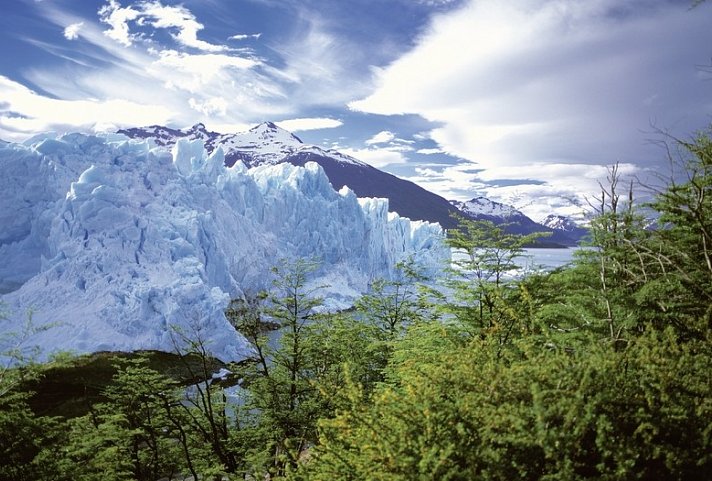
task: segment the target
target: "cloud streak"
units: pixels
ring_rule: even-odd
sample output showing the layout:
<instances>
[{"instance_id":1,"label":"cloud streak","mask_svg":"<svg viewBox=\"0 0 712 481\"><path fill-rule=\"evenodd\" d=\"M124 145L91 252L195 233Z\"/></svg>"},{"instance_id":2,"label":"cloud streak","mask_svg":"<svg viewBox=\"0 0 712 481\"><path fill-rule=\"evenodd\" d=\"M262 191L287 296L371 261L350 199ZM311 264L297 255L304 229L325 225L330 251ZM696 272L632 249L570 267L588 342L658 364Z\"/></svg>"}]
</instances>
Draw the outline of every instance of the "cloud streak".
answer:
<instances>
[{"instance_id":1,"label":"cloud streak","mask_svg":"<svg viewBox=\"0 0 712 481\"><path fill-rule=\"evenodd\" d=\"M367 163L377 168L383 168L389 166L400 164L404 164L408 162L408 158L400 151L384 148L339 148L338 151Z\"/></svg>"},{"instance_id":2,"label":"cloud streak","mask_svg":"<svg viewBox=\"0 0 712 481\"><path fill-rule=\"evenodd\" d=\"M261 59L237 50L207 47L192 41L192 33L200 30L193 22L194 17L181 6L179 10L166 10L157 2L140 2L133 6L123 7L116 1L110 1L99 14L103 21L112 25L107 31L101 23L77 17L50 5L40 10L46 19L60 26L81 26L81 32L75 35L74 49L70 51L45 42L28 40L51 55L71 61L59 67L53 64L39 65L25 70L24 76L49 96L25 88L20 98L11 97L22 91L22 85L6 78L0 88L0 96L13 98L12 110L0 111L0 137L15 139L27 134L46 130L90 129L97 124L122 127L147 123L167 123L180 127L209 119L212 125L241 126L249 124L251 118L263 119L291 113L291 109L273 103L275 99L284 99L286 94L279 83L259 69L264 65ZM174 28L177 46L169 47L152 42L145 42L128 28L130 18L137 21L142 18L151 19L151 24L161 28L182 25ZM53 106L60 105L52 100L60 100L67 116L55 115ZM177 50L187 44L194 45L192 51ZM49 106L46 115L37 105ZM107 107L107 112L97 112L99 106ZM57 78L68 79L57 83Z\"/></svg>"},{"instance_id":3,"label":"cloud streak","mask_svg":"<svg viewBox=\"0 0 712 481\"><path fill-rule=\"evenodd\" d=\"M296 132L316 130L336 128L341 126L344 124L341 120L329 118L295 118L293 119L289 119L276 122L277 125L284 129L292 132Z\"/></svg>"},{"instance_id":4,"label":"cloud streak","mask_svg":"<svg viewBox=\"0 0 712 481\"><path fill-rule=\"evenodd\" d=\"M133 39L129 29L129 22L139 18L140 12L130 7L122 7L117 0L109 0L107 4L101 7L98 12L101 21L111 27L103 33L108 37L127 47L132 44Z\"/></svg>"},{"instance_id":5,"label":"cloud streak","mask_svg":"<svg viewBox=\"0 0 712 481\"><path fill-rule=\"evenodd\" d=\"M251 39L258 40L259 40L262 34L261 33L257 33L255 34L238 34L228 37L228 40L234 40L238 41Z\"/></svg>"},{"instance_id":6,"label":"cloud streak","mask_svg":"<svg viewBox=\"0 0 712 481\"><path fill-rule=\"evenodd\" d=\"M396 138L394 133L389 131L382 131L365 141L366 145L370 145L388 143L392 141Z\"/></svg>"},{"instance_id":7,"label":"cloud streak","mask_svg":"<svg viewBox=\"0 0 712 481\"><path fill-rule=\"evenodd\" d=\"M114 99L105 101L80 100L76 101L60 100L43 96L4 76L0 76L0 97L7 100L0 106L0 129L9 134L10 140L25 136L21 134L35 133L47 130L48 126L59 127L82 127L88 129L104 129L108 126L143 124L166 123L171 120L171 112L163 106L154 104L138 104L130 101Z\"/></svg>"},{"instance_id":8,"label":"cloud streak","mask_svg":"<svg viewBox=\"0 0 712 481\"><path fill-rule=\"evenodd\" d=\"M638 166L649 165L656 154L663 161L662 154L644 146L652 124L679 129L683 134L705 126L710 121L710 83L702 82L694 66L708 59L712 33L703 12L690 12L675 2L636 0L625 5L613 0L572 1L568 0L515 0L508 2L473 0L458 10L437 16L413 49L385 68L375 69L376 87L371 94L349 105L353 110L383 115L417 114L442 125L428 134L444 152L471 161L485 171L467 178L474 188L486 177L529 178L546 182L550 189L569 193L579 186L579 197L597 186L571 174L587 172L594 176L602 175L602 165L620 162ZM504 197L514 188L489 187L489 192ZM442 184L442 193L453 191Z\"/></svg>"}]
</instances>

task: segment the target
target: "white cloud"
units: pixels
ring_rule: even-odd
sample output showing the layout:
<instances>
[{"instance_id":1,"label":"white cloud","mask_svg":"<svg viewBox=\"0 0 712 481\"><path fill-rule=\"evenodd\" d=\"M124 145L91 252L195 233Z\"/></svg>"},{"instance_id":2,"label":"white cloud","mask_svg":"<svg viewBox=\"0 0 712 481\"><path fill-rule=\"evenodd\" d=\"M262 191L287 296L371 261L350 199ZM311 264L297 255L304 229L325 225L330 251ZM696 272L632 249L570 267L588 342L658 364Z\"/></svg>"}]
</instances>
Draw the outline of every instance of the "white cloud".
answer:
<instances>
[{"instance_id":1,"label":"white cloud","mask_svg":"<svg viewBox=\"0 0 712 481\"><path fill-rule=\"evenodd\" d=\"M363 49L361 45L353 44L352 40L336 34L329 27L328 22L321 18L317 12L305 9L295 12L294 29L287 38L279 43L271 43L267 46L282 58L284 65L278 68L269 67L264 69L274 78L282 82L289 89L291 101L298 105L335 105L342 106L354 98L367 93L369 85L362 77L363 68L362 61Z\"/></svg>"},{"instance_id":2,"label":"white cloud","mask_svg":"<svg viewBox=\"0 0 712 481\"><path fill-rule=\"evenodd\" d=\"M235 131L236 127L249 126L263 119L283 119L289 129L295 131L342 126L341 120L321 118L300 120L297 114L303 106L341 104L354 94L350 84L356 80L344 70L342 63L348 56L335 36L326 32L316 18L299 18L293 37L284 44L268 46L283 57L279 68L270 65L250 51L243 49L217 49L194 42L202 31L202 24L184 7L166 7L165 2L108 0L98 14L102 24L79 18L51 4L41 12L48 21L62 27L84 21L81 33L84 42L75 50L81 63L69 58L76 65L49 63L35 66L24 71L25 77L42 91L60 99L91 98L103 102L119 97L138 104L159 104L169 113L174 126L186 126L201 121L223 131ZM167 30L179 44L163 45L150 29ZM37 42L37 46L56 56L64 58L68 51ZM15 117L40 115L15 112ZM91 68L96 62L101 62L103 68ZM58 83L57 78L68 79Z\"/></svg>"},{"instance_id":3,"label":"white cloud","mask_svg":"<svg viewBox=\"0 0 712 481\"><path fill-rule=\"evenodd\" d=\"M588 208L587 199L592 199L599 191L599 182L604 182L607 174L607 167L603 165L577 164L551 164L537 163L514 168L503 166L483 170L475 163L462 163L457 165L447 166L440 170L419 167L415 169L416 175L407 179L448 199L468 200L478 195L483 195L494 200L514 206L535 220L540 219L553 212L578 216ZM631 179L640 173L640 169L632 164L619 164L619 172L623 178ZM529 178L534 182L526 182ZM511 185L508 180L514 181Z\"/></svg>"},{"instance_id":4,"label":"white cloud","mask_svg":"<svg viewBox=\"0 0 712 481\"><path fill-rule=\"evenodd\" d=\"M366 145L382 144L387 143L393 141L396 137L394 133L389 131L382 131L365 141Z\"/></svg>"},{"instance_id":5,"label":"white cloud","mask_svg":"<svg viewBox=\"0 0 712 481\"><path fill-rule=\"evenodd\" d=\"M79 32L84 24L83 22L79 22L68 25L63 32L64 37L68 40L76 40L79 36Z\"/></svg>"},{"instance_id":6,"label":"white cloud","mask_svg":"<svg viewBox=\"0 0 712 481\"><path fill-rule=\"evenodd\" d=\"M222 52L230 50L227 46L214 44L198 39L198 32L204 29L204 25L198 22L195 16L185 6L167 6L158 1L141 1L127 7L122 7L117 0L108 0L108 3L99 10L100 20L111 27L104 34L125 46L130 46L139 35L131 34L129 22L135 21L143 26L147 24L157 29L177 30L177 33L170 32L175 41L185 46L208 52Z\"/></svg>"},{"instance_id":7,"label":"white cloud","mask_svg":"<svg viewBox=\"0 0 712 481\"><path fill-rule=\"evenodd\" d=\"M467 163L442 167L440 170L423 167L419 167L415 168L416 175L408 176L407 179L418 184L427 189L447 199L464 200L468 200L480 192L485 185L477 177L476 171L479 170L473 164Z\"/></svg>"},{"instance_id":8,"label":"white cloud","mask_svg":"<svg viewBox=\"0 0 712 481\"><path fill-rule=\"evenodd\" d=\"M416 0L417 2L418 3L430 6L442 6L450 4L458 0Z\"/></svg>"},{"instance_id":9,"label":"white cloud","mask_svg":"<svg viewBox=\"0 0 712 481\"><path fill-rule=\"evenodd\" d=\"M243 40L252 39L258 40L261 36L263 34L259 33L255 33L257 34L238 34L228 37L228 40L235 40L239 41Z\"/></svg>"},{"instance_id":10,"label":"white cloud","mask_svg":"<svg viewBox=\"0 0 712 481\"><path fill-rule=\"evenodd\" d=\"M193 109L209 117L215 115L223 115L227 114L228 104L227 100L221 97L213 97L203 101L200 101L192 97L188 101L189 106Z\"/></svg>"},{"instance_id":11,"label":"white cloud","mask_svg":"<svg viewBox=\"0 0 712 481\"><path fill-rule=\"evenodd\" d=\"M436 148L425 148L421 149L418 149L416 152L419 154L425 155L429 155L442 154L443 153L442 149Z\"/></svg>"},{"instance_id":12,"label":"white cloud","mask_svg":"<svg viewBox=\"0 0 712 481\"><path fill-rule=\"evenodd\" d=\"M335 128L343 125L342 120L327 118L296 118L292 119L289 119L276 122L275 123L286 130L294 132Z\"/></svg>"},{"instance_id":13,"label":"white cloud","mask_svg":"<svg viewBox=\"0 0 712 481\"><path fill-rule=\"evenodd\" d=\"M615 0L595 0L584 2L565 0L470 0L463 8L437 16L413 49L387 67L374 70L375 89L367 96L348 105L355 110L383 115L416 114L442 125L424 136L435 140L444 152L476 163L484 172L467 174L465 179L455 179L452 187L445 186L447 179L437 186L441 193L469 190L480 180L510 173L506 178L530 178L545 182L547 191L565 194L597 190L596 183L579 176L585 169L595 172L617 161L640 165L664 160L663 154L645 146L651 121L660 126L673 126L684 135L709 124L709 83L702 82L693 66L710 61L707 46L712 40L708 19L673 2L635 0L624 5ZM541 193L541 187L527 191Z\"/></svg>"},{"instance_id":14,"label":"white cloud","mask_svg":"<svg viewBox=\"0 0 712 481\"><path fill-rule=\"evenodd\" d=\"M193 93L203 90L206 86L224 74L226 70L247 70L259 64L256 60L240 57L213 53L193 55L173 50L164 50L159 53L159 58L149 68L155 72L172 73L166 76L165 85L171 88L180 88ZM160 74L155 76L160 78Z\"/></svg>"},{"instance_id":15,"label":"white cloud","mask_svg":"<svg viewBox=\"0 0 712 481\"><path fill-rule=\"evenodd\" d=\"M125 100L117 99L102 101L78 100L60 100L43 96L4 76L0 76L0 98L6 99L0 108L0 134L5 138L12 140L19 140L30 134L52 130L82 129L93 130L95 126L109 125L128 126L132 125L165 124L171 120L171 112L163 106L152 104L145 105Z\"/></svg>"},{"instance_id":16,"label":"white cloud","mask_svg":"<svg viewBox=\"0 0 712 481\"><path fill-rule=\"evenodd\" d=\"M255 125L254 124L246 123L222 123L210 121L205 123L207 129L213 131L221 133L234 133L245 132Z\"/></svg>"},{"instance_id":17,"label":"white cloud","mask_svg":"<svg viewBox=\"0 0 712 481\"><path fill-rule=\"evenodd\" d=\"M166 29L177 28L179 33L172 35L176 41L186 46L209 52L220 52L228 50L228 47L221 45L217 45L206 42L197 38L198 32L204 28L203 24L199 23L191 12L183 6L164 6L159 1L141 2L142 12L154 28L164 28Z\"/></svg>"},{"instance_id":18,"label":"white cloud","mask_svg":"<svg viewBox=\"0 0 712 481\"><path fill-rule=\"evenodd\" d=\"M421 167L417 167L416 166L415 171L419 176L426 177L438 178L442 176L442 174L434 169Z\"/></svg>"},{"instance_id":19,"label":"white cloud","mask_svg":"<svg viewBox=\"0 0 712 481\"><path fill-rule=\"evenodd\" d=\"M395 141L397 142L392 142L384 146L379 149L392 151L397 152L409 152L414 151L414 148L410 145L399 142Z\"/></svg>"},{"instance_id":20,"label":"white cloud","mask_svg":"<svg viewBox=\"0 0 712 481\"><path fill-rule=\"evenodd\" d=\"M128 22L137 19L140 14L140 12L130 7L122 7L117 0L108 0L108 4L104 5L99 9L98 13L102 22L108 24L111 28L103 33L108 37L127 47L131 45L133 38L129 30Z\"/></svg>"},{"instance_id":21,"label":"white cloud","mask_svg":"<svg viewBox=\"0 0 712 481\"><path fill-rule=\"evenodd\" d=\"M377 168L382 168L390 165L406 163L408 160L401 152L385 149L372 148L364 149L342 148L338 150L342 153L350 156L367 163Z\"/></svg>"},{"instance_id":22,"label":"white cloud","mask_svg":"<svg viewBox=\"0 0 712 481\"><path fill-rule=\"evenodd\" d=\"M190 125L200 121L221 127L222 131L236 131L235 126L249 126L261 119L283 118L293 113L293 105L286 101L287 95L280 82L257 67L261 66L261 60L234 51L218 53L210 52L187 53L164 47L154 41L147 44L137 43L130 49L106 35L102 26L75 16L50 5L42 11L48 21L62 27L84 21L81 33L84 42L76 47L81 64L69 58L74 63L88 68L78 69L76 65L48 63L24 70L24 76L49 96L59 99L92 99L99 103L121 100L140 105L161 105L159 112L168 113L157 118L171 119L171 126L180 127ZM57 122L49 113L44 121L42 112L35 110L25 112L20 109L28 104L18 104L12 114L13 119L34 118L39 129ZM35 42L36 46L44 49L50 54L64 58L68 52L52 45ZM86 129L85 122L68 115L59 130L66 130L77 119L76 129ZM150 123L161 122L146 115L135 116L134 125L144 124L144 119L150 118ZM13 129L19 125L29 133L31 123L12 120ZM90 68L96 62L102 62L103 68ZM3 135L18 138L18 132ZM57 78L66 79L57 83Z\"/></svg>"}]
</instances>

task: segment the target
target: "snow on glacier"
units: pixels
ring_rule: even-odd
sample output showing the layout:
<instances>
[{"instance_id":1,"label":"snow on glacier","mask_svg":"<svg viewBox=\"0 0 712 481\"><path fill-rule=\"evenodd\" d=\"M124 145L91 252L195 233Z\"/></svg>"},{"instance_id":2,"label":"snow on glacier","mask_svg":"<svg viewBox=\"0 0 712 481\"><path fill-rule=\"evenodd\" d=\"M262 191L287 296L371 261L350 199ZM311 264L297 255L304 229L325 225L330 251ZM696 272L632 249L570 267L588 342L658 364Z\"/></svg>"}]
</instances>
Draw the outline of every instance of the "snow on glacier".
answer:
<instances>
[{"instance_id":1,"label":"snow on glacier","mask_svg":"<svg viewBox=\"0 0 712 481\"><path fill-rule=\"evenodd\" d=\"M224 360L242 358L249 348L228 323L222 312L231 297L269 286L269 268L282 258L316 258L323 264L318 275L333 287L324 293L334 306L344 306L375 278L392 276L396 262L409 257L434 270L442 264L449 252L442 245L439 225L412 221L388 212L387 199L358 199L347 187L336 193L319 165L311 162L300 168L286 163L248 169L239 162L227 169L220 147L208 156L201 140L179 139L170 152L150 140L134 141L118 134L92 135L38 136L22 144L0 144L0 190L0 297L12 313L0 332L15 330L31 308L35 323L54 325L31 340L46 355L59 349L82 353L104 350L173 349L172 325L207 339L213 353Z\"/></svg>"}]
</instances>

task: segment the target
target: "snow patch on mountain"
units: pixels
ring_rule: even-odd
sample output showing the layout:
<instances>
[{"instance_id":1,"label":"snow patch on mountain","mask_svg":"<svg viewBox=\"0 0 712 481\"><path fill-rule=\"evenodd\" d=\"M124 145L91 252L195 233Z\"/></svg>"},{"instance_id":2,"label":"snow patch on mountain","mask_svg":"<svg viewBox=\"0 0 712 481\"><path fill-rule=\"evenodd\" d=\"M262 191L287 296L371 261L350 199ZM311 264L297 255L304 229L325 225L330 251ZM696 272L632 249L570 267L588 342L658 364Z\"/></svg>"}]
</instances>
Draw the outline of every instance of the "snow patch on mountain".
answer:
<instances>
[{"instance_id":1,"label":"snow patch on mountain","mask_svg":"<svg viewBox=\"0 0 712 481\"><path fill-rule=\"evenodd\" d=\"M585 229L574 220L570 217L557 214L548 214L540 223L543 225L552 229L567 232L577 232Z\"/></svg>"},{"instance_id":2,"label":"snow patch on mountain","mask_svg":"<svg viewBox=\"0 0 712 481\"><path fill-rule=\"evenodd\" d=\"M466 214L476 217L483 216L498 217L505 218L519 216L525 216L520 211L511 206L494 201L482 196L478 196L468 201L463 202L461 201L451 200L450 203Z\"/></svg>"},{"instance_id":3,"label":"snow patch on mountain","mask_svg":"<svg viewBox=\"0 0 712 481\"><path fill-rule=\"evenodd\" d=\"M322 156L326 155L347 163L367 165L354 158L332 150L325 150L317 146L304 144L299 137L271 122L264 122L244 132L224 134L208 131L203 124L197 124L187 129L172 129L160 126L154 126L125 129L118 131L131 138L152 139L159 145L171 147L181 138L194 140L199 139L203 140L206 149L210 154L218 148L222 149L225 154L226 163L229 167L238 161L242 161L246 166L251 167L263 165L273 165L283 162L289 157L294 155L311 153Z\"/></svg>"},{"instance_id":4,"label":"snow patch on mountain","mask_svg":"<svg viewBox=\"0 0 712 481\"><path fill-rule=\"evenodd\" d=\"M163 146L153 138L132 142L122 135L110 134L101 137L72 134L61 137L39 136L24 144L0 144L0 191L0 292L13 313L10 320L16 329L24 320L26 309L32 309L37 324L52 323L56 325L31 339L47 354L57 350L88 352L102 350L173 349L172 325L206 338L213 353L224 360L243 358L249 347L224 318L223 310L231 297L270 285L269 268L281 258L312 257L323 262L318 275L334 287L325 293L334 307L345 306L375 278L393 276L395 263L409 257L431 269L437 269L448 256L438 224L412 222L389 212L385 199L358 199L347 187L336 193L321 168L312 162L303 167L281 164L248 169L240 162L227 169L222 147L207 153L199 126L193 140L184 136ZM272 127L268 126L252 133L258 138ZM172 132L157 131L153 133L168 139Z\"/></svg>"}]
</instances>

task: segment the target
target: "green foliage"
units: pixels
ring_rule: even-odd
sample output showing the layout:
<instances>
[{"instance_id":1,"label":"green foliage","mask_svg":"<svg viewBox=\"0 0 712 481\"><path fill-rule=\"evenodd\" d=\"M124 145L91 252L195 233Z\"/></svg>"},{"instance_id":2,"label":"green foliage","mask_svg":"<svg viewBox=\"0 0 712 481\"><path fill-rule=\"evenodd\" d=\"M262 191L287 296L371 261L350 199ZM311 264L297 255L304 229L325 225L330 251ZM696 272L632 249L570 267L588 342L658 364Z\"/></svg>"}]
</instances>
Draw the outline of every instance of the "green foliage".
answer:
<instances>
[{"instance_id":1,"label":"green foliage","mask_svg":"<svg viewBox=\"0 0 712 481\"><path fill-rule=\"evenodd\" d=\"M0 303L0 327L4 328L0 334L0 434L0 481L21 481L39 479L52 472L51 463L42 463L40 453L44 446L53 443L57 433L57 420L53 418L36 416L30 407L29 402L33 393L27 387L43 377L42 366L35 362L37 349L29 343L33 335L52 326L38 326L33 322L32 313L28 312L25 323L20 331L10 331L2 326L7 320L8 316L4 305Z\"/></svg>"},{"instance_id":2,"label":"green foliage","mask_svg":"<svg viewBox=\"0 0 712 481\"><path fill-rule=\"evenodd\" d=\"M712 141L706 135L681 145L687 156L688 179L661 192L652 205L660 214L661 229L649 230L635 206L631 187L626 198L620 196L617 166L612 168L592 225L592 246L581 253L572 267L511 282L503 276L521 247L490 225L470 223L452 235L449 242L464 254L450 283L455 301L439 307L445 316L442 322L413 324L404 338L396 343L388 364L386 380L367 397L358 383L345 383L350 404L331 419L323 420L320 443L294 479L316 480L343 479L407 480L411 479L562 480L704 479L712 469L712 414L711 273L712 217L710 164Z\"/></svg>"},{"instance_id":3,"label":"green foliage","mask_svg":"<svg viewBox=\"0 0 712 481\"><path fill-rule=\"evenodd\" d=\"M666 283L667 297L658 304L658 311L665 315L673 309L680 318L676 326L684 335L701 337L707 334L712 326L712 229L712 140L708 134L702 133L690 141L676 140L681 151L679 159L687 178L681 183L673 181L665 190L659 193L652 207L660 213L659 222L663 228L656 231L653 245L645 251L656 263L660 273L660 284ZM642 296L648 306L652 304L649 295Z\"/></svg>"},{"instance_id":4,"label":"green foliage","mask_svg":"<svg viewBox=\"0 0 712 481\"><path fill-rule=\"evenodd\" d=\"M322 301L318 296L319 286L314 286L310 278L318 265L310 261L299 260L295 262L283 262L274 269L275 279L272 292L232 301L226 313L231 322L254 346L254 361L242 373L247 394L245 409L256 414L251 425L242 429L254 446L249 455L254 476L280 476L297 468L299 459L318 441L317 419L331 417L335 411L349 403L342 389L345 383L354 382L370 393L384 378L384 373L394 342L402 336L407 326L417 321L422 314L413 282L419 275L408 265L402 266L403 278L390 281L375 281L371 292L359 301L352 315L319 313Z\"/></svg>"},{"instance_id":5,"label":"green foliage","mask_svg":"<svg viewBox=\"0 0 712 481\"><path fill-rule=\"evenodd\" d=\"M147 359L139 358L118 361L118 369L112 383L105 390L105 402L95 405L90 413L68 422L69 431L63 451L65 455L59 463L59 471L65 479L97 480L101 479L122 480L152 480L188 471L181 459L180 445L175 442L176 428L171 419L172 411L179 403L179 394L173 381L149 368Z\"/></svg>"},{"instance_id":6,"label":"green foliage","mask_svg":"<svg viewBox=\"0 0 712 481\"><path fill-rule=\"evenodd\" d=\"M476 479L500 480L523 479L569 480L584 479L702 479L712 466L709 434L712 427L712 403L710 396L710 354L708 345L679 345L672 333L650 333L622 351L592 341L589 351L544 350L529 341L517 341L518 352L500 356L498 345L490 339L472 340L463 346L455 337L444 349L431 349L423 361L405 345L407 362L401 362L393 374L393 383L381 386L372 397L372 404L365 404L356 387L351 386L353 406L323 424L321 443L300 475L309 480L346 479L380 480L441 479L461 480ZM409 341L421 346L424 340L420 337Z\"/></svg>"},{"instance_id":7,"label":"green foliage","mask_svg":"<svg viewBox=\"0 0 712 481\"><path fill-rule=\"evenodd\" d=\"M279 475L295 467L302 452L316 440L316 421L325 409L316 382L329 374L328 355L322 356L323 347L316 343L322 318L316 313L322 301L317 295L321 286L312 287L309 283L311 274L318 266L314 261L298 260L294 262L281 262L273 271L275 278L271 293L232 302L227 314L233 324L252 344L255 350L255 360L243 371L247 393L245 410L258 414L248 426L243 426L245 438L254 444L248 456L255 476Z\"/></svg>"},{"instance_id":8,"label":"green foliage","mask_svg":"<svg viewBox=\"0 0 712 481\"><path fill-rule=\"evenodd\" d=\"M452 301L446 301L442 309L445 313L453 315L464 325L468 326L473 335L480 335L491 329L499 329L504 323L508 326L504 330L510 330L513 321L503 307L503 299L508 296L511 280L506 279L508 272L517 268L515 260L522 255L523 249L545 235L544 233L521 235L506 233L503 226L499 226L489 221L477 221L459 217L459 228L448 233L447 243L455 252L454 269L450 269L450 276L445 282L446 287L452 291L451 297Z\"/></svg>"},{"instance_id":9,"label":"green foliage","mask_svg":"<svg viewBox=\"0 0 712 481\"><path fill-rule=\"evenodd\" d=\"M312 331L310 342L316 348L314 352L317 368L314 373L314 384L319 391L321 409L319 413L320 418L329 417L347 402L346 395L342 391L342 387L348 382L356 383L367 393L372 392L375 386L384 380L384 370L390 359L391 341L384 339L384 333L373 324L365 322L354 316L341 314L332 314L321 318Z\"/></svg>"},{"instance_id":10,"label":"green foliage","mask_svg":"<svg viewBox=\"0 0 712 481\"><path fill-rule=\"evenodd\" d=\"M708 339L712 325L712 275L709 246L711 241L712 214L710 158L712 154L712 144L707 136L701 136L690 142L677 141L686 177L684 182L671 181L667 188L657 193L654 201L647 206L658 213L658 229L646 229L647 222L635 204L630 183L625 198L620 193L621 179L616 165L610 169L607 184L602 186L591 225L592 247L580 252L576 263L572 268L553 274L534 292L535 302L542 306L537 316L560 332L590 332L620 347L649 328L664 330L671 326L682 339Z\"/></svg>"},{"instance_id":11,"label":"green foliage","mask_svg":"<svg viewBox=\"0 0 712 481\"><path fill-rule=\"evenodd\" d=\"M338 363L347 363L351 371L351 379L358 382L369 393L377 383L383 381L386 368L392 355L394 346L401 341L407 329L432 317L432 308L427 292L421 292L421 283L427 279L410 260L397 265L396 277L392 280L378 279L371 283L369 292L363 295L355 304L350 326L352 330L359 330L358 339L361 352L344 353ZM347 339L342 342L354 343L355 339ZM353 371L361 371L360 375Z\"/></svg>"},{"instance_id":12,"label":"green foliage","mask_svg":"<svg viewBox=\"0 0 712 481\"><path fill-rule=\"evenodd\" d=\"M411 261L397 264L396 278L394 280L378 279L372 282L369 291L356 301L355 306L356 315L365 322L371 324L382 333L385 339L395 339L399 337L407 326L424 318L427 314L427 309L418 293L418 283L425 281L425 277Z\"/></svg>"},{"instance_id":13,"label":"green foliage","mask_svg":"<svg viewBox=\"0 0 712 481\"><path fill-rule=\"evenodd\" d=\"M52 472L52 463L43 462L40 453L44 447L56 441L58 421L53 418L36 416L29 406L27 401L31 393L18 390L3 393L0 397L0 456L0 481L20 481L42 479L52 479L44 475Z\"/></svg>"}]
</instances>

